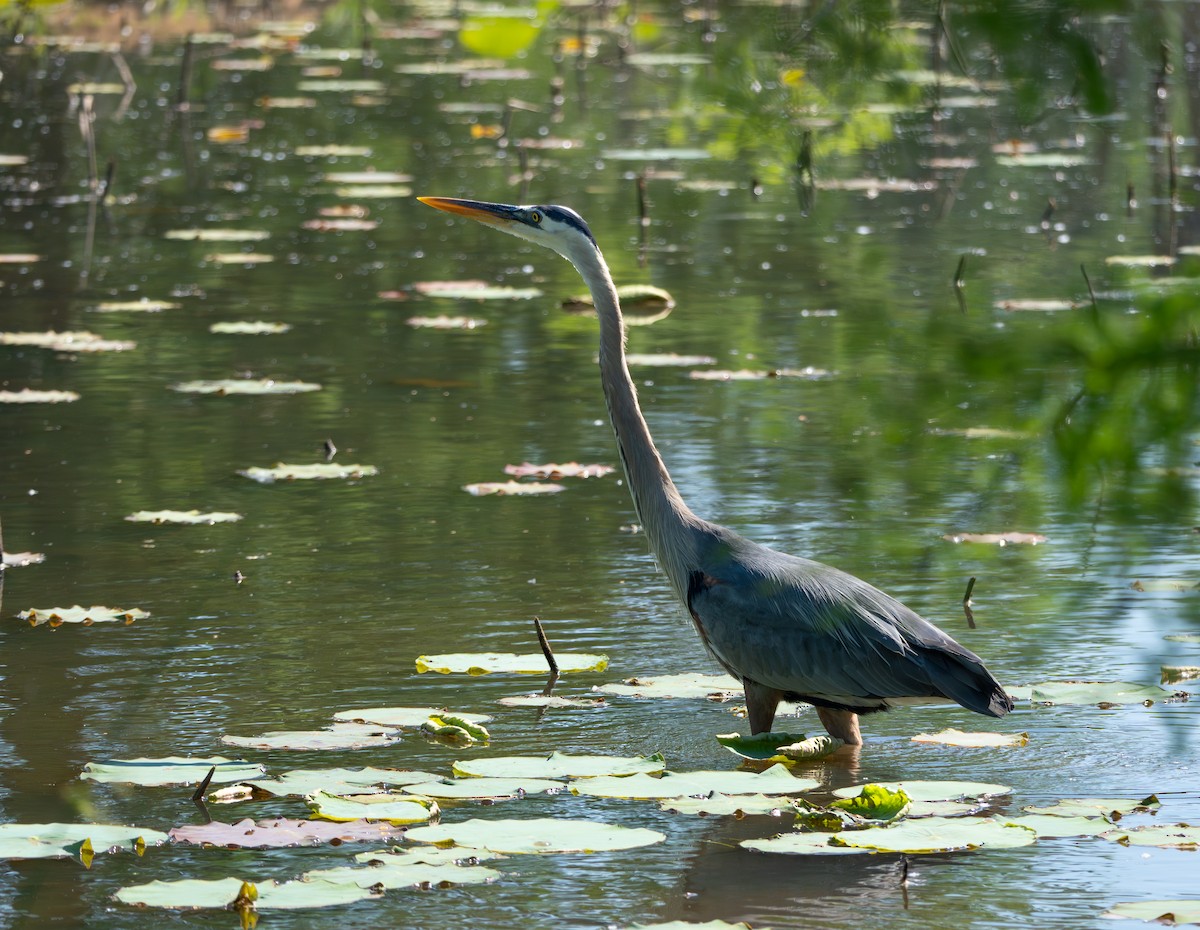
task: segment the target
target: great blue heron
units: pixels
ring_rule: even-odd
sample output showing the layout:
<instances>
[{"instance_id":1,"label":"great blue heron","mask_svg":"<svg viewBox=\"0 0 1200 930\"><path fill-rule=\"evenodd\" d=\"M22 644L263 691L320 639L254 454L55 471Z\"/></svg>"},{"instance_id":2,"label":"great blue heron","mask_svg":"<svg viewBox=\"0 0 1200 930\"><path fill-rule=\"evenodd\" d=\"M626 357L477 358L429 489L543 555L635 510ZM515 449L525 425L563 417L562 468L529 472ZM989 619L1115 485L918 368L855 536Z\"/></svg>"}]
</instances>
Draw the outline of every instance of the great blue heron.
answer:
<instances>
[{"instance_id":1,"label":"great blue heron","mask_svg":"<svg viewBox=\"0 0 1200 930\"><path fill-rule=\"evenodd\" d=\"M769 732L781 699L813 703L827 732L849 744L861 744L858 716L901 705L954 701L975 712L999 718L1011 711L1013 702L977 656L893 598L856 577L832 567L770 549L696 516L685 504L653 442L626 363L624 325L615 287L603 256L587 224L575 211L562 206L516 206L450 198L420 197L430 207L465 216L550 249L571 262L590 288L600 323L599 363L604 394L636 511L651 548L710 654L744 686L751 733Z\"/></svg>"}]
</instances>

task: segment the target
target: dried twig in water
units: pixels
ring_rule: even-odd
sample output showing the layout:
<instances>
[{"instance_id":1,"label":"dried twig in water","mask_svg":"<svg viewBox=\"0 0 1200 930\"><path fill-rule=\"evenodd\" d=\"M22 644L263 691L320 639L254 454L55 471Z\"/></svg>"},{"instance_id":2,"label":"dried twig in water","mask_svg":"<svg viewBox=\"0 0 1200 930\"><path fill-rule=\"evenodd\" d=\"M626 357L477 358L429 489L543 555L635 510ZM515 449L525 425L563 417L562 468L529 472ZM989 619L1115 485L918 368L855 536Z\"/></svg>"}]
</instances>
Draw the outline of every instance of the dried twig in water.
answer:
<instances>
[{"instance_id":1,"label":"dried twig in water","mask_svg":"<svg viewBox=\"0 0 1200 930\"><path fill-rule=\"evenodd\" d=\"M964 612L970 629L976 629L976 624L973 613L971 602L971 595L977 579L973 575L968 582L962 603Z\"/></svg>"},{"instance_id":2,"label":"dried twig in water","mask_svg":"<svg viewBox=\"0 0 1200 930\"><path fill-rule=\"evenodd\" d=\"M540 646L549 666L550 672L547 683L543 690L543 696L550 696L559 677L559 668L539 618L535 617L533 621Z\"/></svg>"},{"instance_id":3,"label":"dried twig in water","mask_svg":"<svg viewBox=\"0 0 1200 930\"><path fill-rule=\"evenodd\" d=\"M215 773L215 766L212 766L191 797L191 800L198 802L203 800L204 795Z\"/></svg>"},{"instance_id":4,"label":"dried twig in water","mask_svg":"<svg viewBox=\"0 0 1200 930\"><path fill-rule=\"evenodd\" d=\"M1091 303L1093 320L1097 319L1099 311L1098 304L1095 292L1086 270L1086 266L1081 262L1080 269L1086 283Z\"/></svg>"},{"instance_id":5,"label":"dried twig in water","mask_svg":"<svg viewBox=\"0 0 1200 930\"><path fill-rule=\"evenodd\" d=\"M965 274L966 252L960 258L954 276L952 284L958 304L961 313L966 314L966 304L964 291L965 281Z\"/></svg>"}]
</instances>

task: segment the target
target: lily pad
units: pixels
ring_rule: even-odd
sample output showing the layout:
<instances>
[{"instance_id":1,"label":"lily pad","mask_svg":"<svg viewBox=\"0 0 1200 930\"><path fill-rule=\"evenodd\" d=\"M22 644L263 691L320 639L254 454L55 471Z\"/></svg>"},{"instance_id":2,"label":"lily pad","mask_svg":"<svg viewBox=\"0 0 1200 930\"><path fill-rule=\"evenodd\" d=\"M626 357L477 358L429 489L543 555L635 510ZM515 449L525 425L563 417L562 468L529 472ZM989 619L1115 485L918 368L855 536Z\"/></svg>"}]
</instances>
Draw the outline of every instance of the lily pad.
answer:
<instances>
[{"instance_id":1,"label":"lily pad","mask_svg":"<svg viewBox=\"0 0 1200 930\"><path fill-rule=\"evenodd\" d=\"M621 777L603 776L572 782L569 788L573 794L613 798L654 799L706 795L713 793L782 795L797 794L817 788L821 783L813 779L794 777L785 765L777 764L762 772L728 771L701 771L681 773L666 771L659 778L645 773Z\"/></svg>"},{"instance_id":2,"label":"lily pad","mask_svg":"<svg viewBox=\"0 0 1200 930\"><path fill-rule=\"evenodd\" d=\"M1200 924L1200 898L1192 899L1156 900L1118 903L1100 916L1112 918L1126 918L1168 925Z\"/></svg>"},{"instance_id":3,"label":"lily pad","mask_svg":"<svg viewBox=\"0 0 1200 930\"><path fill-rule=\"evenodd\" d=\"M273 483L278 481L350 479L355 480L363 477L378 475L378 470L375 466L354 464L348 465L338 465L331 463L325 463L297 465L281 463L271 468L255 467L239 470L238 474L264 484Z\"/></svg>"},{"instance_id":4,"label":"lily pad","mask_svg":"<svg viewBox=\"0 0 1200 930\"><path fill-rule=\"evenodd\" d=\"M199 758L173 756L160 758L115 759L84 764L80 779L106 783L132 784L142 786L183 786L197 784L204 780L210 769L215 769L211 782L219 784L253 780L265 775L265 767L245 760L231 760L223 757Z\"/></svg>"},{"instance_id":5,"label":"lily pad","mask_svg":"<svg viewBox=\"0 0 1200 930\"><path fill-rule=\"evenodd\" d=\"M279 322L253 321L230 321L210 324L209 331L215 334L237 334L254 335L281 334L287 332L292 328L290 324Z\"/></svg>"},{"instance_id":6,"label":"lily pad","mask_svg":"<svg viewBox=\"0 0 1200 930\"><path fill-rule=\"evenodd\" d=\"M196 880L157 881L118 889L113 898L120 902L133 905L175 909L230 908L240 901L246 901L252 910L303 909L339 905L380 897L380 892L354 884L325 881L296 881L277 883L271 880L253 883L237 878L215 880Z\"/></svg>"},{"instance_id":7,"label":"lily pad","mask_svg":"<svg viewBox=\"0 0 1200 930\"><path fill-rule=\"evenodd\" d=\"M421 655L416 660L417 673L434 672L444 674L463 673L475 676L492 673L547 674L549 669L546 657L542 653L521 655L504 653L463 653L457 654ZM602 671L607 667L608 659L607 655L562 653L554 656L561 672Z\"/></svg>"},{"instance_id":8,"label":"lily pad","mask_svg":"<svg viewBox=\"0 0 1200 930\"><path fill-rule=\"evenodd\" d=\"M921 743L942 744L963 747L994 747L1025 746L1028 742L1028 733L1008 734L985 732L966 732L953 728L948 728L936 733L928 734L919 734L912 737L912 741Z\"/></svg>"},{"instance_id":9,"label":"lily pad","mask_svg":"<svg viewBox=\"0 0 1200 930\"><path fill-rule=\"evenodd\" d=\"M206 262L210 262L219 265L237 265L250 266L275 262L275 256L263 253L239 252L233 253L212 253L204 256Z\"/></svg>"},{"instance_id":10,"label":"lily pad","mask_svg":"<svg viewBox=\"0 0 1200 930\"><path fill-rule=\"evenodd\" d=\"M1016 544L1038 545L1047 541L1047 537L1040 534L1017 532L1007 532L1003 533L960 533L943 535L942 539L956 544L967 543L997 545L1001 547Z\"/></svg>"},{"instance_id":11,"label":"lily pad","mask_svg":"<svg viewBox=\"0 0 1200 930\"><path fill-rule=\"evenodd\" d=\"M739 816L760 815L779 816L785 812L795 813L788 797L760 795L731 795L714 793L710 796L697 798L689 797L661 799L659 805L661 809L671 812L707 816Z\"/></svg>"},{"instance_id":12,"label":"lily pad","mask_svg":"<svg viewBox=\"0 0 1200 930\"><path fill-rule=\"evenodd\" d=\"M747 737L738 733L717 734L716 740L728 750L743 758L765 761L800 761L824 757L834 752L845 744L842 740L823 734L809 738L801 734L777 733L762 733Z\"/></svg>"},{"instance_id":13,"label":"lily pad","mask_svg":"<svg viewBox=\"0 0 1200 930\"><path fill-rule=\"evenodd\" d=\"M161 524L167 523L211 525L217 523L237 522L244 518L241 514L229 512L204 512L194 509L189 511L166 510L156 511L138 511L125 517L125 521Z\"/></svg>"},{"instance_id":14,"label":"lily pad","mask_svg":"<svg viewBox=\"0 0 1200 930\"><path fill-rule=\"evenodd\" d=\"M1007 689L1014 698L1042 704L1059 705L1112 705L1161 701L1177 696L1177 692L1158 686L1116 681L1105 682L1097 681L1065 681L1061 682L1045 682L1027 686Z\"/></svg>"},{"instance_id":15,"label":"lily pad","mask_svg":"<svg viewBox=\"0 0 1200 930\"><path fill-rule=\"evenodd\" d=\"M1013 789L1007 785L954 781L914 780L899 782L885 782L878 785L893 791L902 790L913 801L934 801L972 799L982 799L1010 794ZM836 789L831 793L840 798L851 798L859 795L864 785Z\"/></svg>"},{"instance_id":16,"label":"lily pad","mask_svg":"<svg viewBox=\"0 0 1200 930\"><path fill-rule=\"evenodd\" d=\"M509 696L498 699L497 703L507 706L527 707L594 708L607 706L604 698L568 698L555 695L545 695L538 693Z\"/></svg>"},{"instance_id":17,"label":"lily pad","mask_svg":"<svg viewBox=\"0 0 1200 930\"><path fill-rule=\"evenodd\" d=\"M494 820L472 819L457 823L411 828L406 832L406 839L413 842L440 844L450 843L460 847L485 849L505 854L536 854L611 851L643 847L665 841L664 834L644 828L632 828L592 821L549 818L516 820Z\"/></svg>"},{"instance_id":18,"label":"lily pad","mask_svg":"<svg viewBox=\"0 0 1200 930\"><path fill-rule=\"evenodd\" d=\"M298 381L279 381L271 379L225 379L221 380L198 380L178 383L171 386L172 390L183 393L213 394L222 396L235 395L266 395L306 393L321 390L321 384Z\"/></svg>"},{"instance_id":19,"label":"lily pad","mask_svg":"<svg viewBox=\"0 0 1200 930\"><path fill-rule=\"evenodd\" d=\"M453 781L433 781L405 786L404 791L425 797L443 800L471 800L516 798L524 795L550 793L563 790L566 784L561 781L542 779L498 778L466 778Z\"/></svg>"},{"instance_id":20,"label":"lily pad","mask_svg":"<svg viewBox=\"0 0 1200 930\"><path fill-rule=\"evenodd\" d=\"M431 888L443 888L458 885L488 883L502 877L498 870L476 865L458 865L451 862L430 864L418 861L408 861L400 857L377 857L364 866L347 866L309 871L302 874L300 880L304 882L321 882L339 884L353 884L366 889L380 888L384 890L414 887Z\"/></svg>"},{"instance_id":21,"label":"lily pad","mask_svg":"<svg viewBox=\"0 0 1200 930\"><path fill-rule=\"evenodd\" d=\"M138 300L128 301L109 301L101 302L91 309L96 312L110 313L115 312L132 312L155 313L173 309L179 309L182 305L176 302L143 298Z\"/></svg>"},{"instance_id":22,"label":"lily pad","mask_svg":"<svg viewBox=\"0 0 1200 930\"><path fill-rule=\"evenodd\" d=\"M616 776L661 772L665 771L665 760L660 754L644 757L628 757L597 755L572 755L555 752L546 757L520 756L481 758L454 762L452 772L459 777L491 777L548 779L585 778L609 775Z\"/></svg>"},{"instance_id":23,"label":"lily pad","mask_svg":"<svg viewBox=\"0 0 1200 930\"><path fill-rule=\"evenodd\" d=\"M628 309L648 306L671 308L675 307L675 300L669 292L661 288L644 284L621 285L616 288L618 298L623 309ZM568 308L587 307L595 307L591 294L578 294L563 300L563 306Z\"/></svg>"},{"instance_id":24,"label":"lily pad","mask_svg":"<svg viewBox=\"0 0 1200 930\"><path fill-rule=\"evenodd\" d=\"M694 380L727 381L756 381L774 379L797 378L811 380L818 380L833 376L833 372L809 366L802 369L787 368L764 370L699 370L690 372L688 377Z\"/></svg>"},{"instance_id":25,"label":"lily pad","mask_svg":"<svg viewBox=\"0 0 1200 930\"><path fill-rule=\"evenodd\" d=\"M1024 812L1037 815L1048 815L1069 817L1102 815L1110 819L1115 820L1128 813L1138 813L1151 811L1160 806L1161 802L1154 794L1141 800L1125 798L1099 798L1063 799L1047 806L1028 806L1021 808Z\"/></svg>"},{"instance_id":26,"label":"lily pad","mask_svg":"<svg viewBox=\"0 0 1200 930\"><path fill-rule=\"evenodd\" d=\"M87 840L91 854L106 852L131 851L141 855L147 847L165 844L170 839L166 833L139 827L99 824L75 824L67 823L33 824L9 823L0 825L0 859L17 858L71 857L78 855L77 848Z\"/></svg>"},{"instance_id":27,"label":"lily pad","mask_svg":"<svg viewBox=\"0 0 1200 930\"><path fill-rule=\"evenodd\" d=\"M463 490L475 496L497 495L502 496L531 496L553 494L563 491L565 487L560 484L507 481L509 482L486 482L470 484L463 486Z\"/></svg>"},{"instance_id":28,"label":"lily pad","mask_svg":"<svg viewBox=\"0 0 1200 930\"><path fill-rule=\"evenodd\" d=\"M1008 311L1016 311L1053 312L1076 309L1083 305L1070 299L1050 298L1015 298L996 302L994 306L998 309Z\"/></svg>"},{"instance_id":29,"label":"lily pad","mask_svg":"<svg viewBox=\"0 0 1200 930\"><path fill-rule=\"evenodd\" d=\"M1168 684L1194 680L1200 678L1200 667L1194 666L1169 666L1165 665L1161 667L1161 680L1163 684Z\"/></svg>"},{"instance_id":30,"label":"lily pad","mask_svg":"<svg viewBox=\"0 0 1200 930\"><path fill-rule=\"evenodd\" d=\"M479 724L472 723L461 717L449 714L437 716L431 716L421 726L421 731L442 740L447 740L458 743L470 743L479 742L486 743L490 741L490 735L486 728Z\"/></svg>"},{"instance_id":31,"label":"lily pad","mask_svg":"<svg viewBox=\"0 0 1200 930\"><path fill-rule=\"evenodd\" d=\"M55 351L77 353L91 353L111 351L128 351L137 347L134 341L109 340L87 331L46 332L0 332L0 345L31 346L50 349Z\"/></svg>"},{"instance_id":32,"label":"lily pad","mask_svg":"<svg viewBox=\"0 0 1200 930\"><path fill-rule=\"evenodd\" d=\"M540 289L531 287L523 288L495 285L480 281L429 281L413 283L413 287L418 293L428 296L464 300L527 300L541 297L543 293Z\"/></svg>"},{"instance_id":33,"label":"lily pad","mask_svg":"<svg viewBox=\"0 0 1200 930\"><path fill-rule=\"evenodd\" d=\"M404 831L385 822L371 822L361 820L345 823L340 822L296 820L282 818L255 822L249 818L230 824L215 821L201 825L190 825L173 828L170 832L171 839L179 843L230 848L278 848L296 846L314 846L352 841L379 842L401 837Z\"/></svg>"},{"instance_id":34,"label":"lily pad","mask_svg":"<svg viewBox=\"0 0 1200 930\"><path fill-rule=\"evenodd\" d=\"M745 848L762 852L797 855L834 855L867 854L876 852L872 849L835 845L832 841L837 834L814 832L805 833L791 832L764 839L751 839L741 841L740 845Z\"/></svg>"},{"instance_id":35,"label":"lily pad","mask_svg":"<svg viewBox=\"0 0 1200 930\"><path fill-rule=\"evenodd\" d=\"M406 320L407 325L414 328L420 328L444 330L474 330L487 325L488 320L461 316L454 316L440 315L438 316L417 316L411 317Z\"/></svg>"},{"instance_id":36,"label":"lily pad","mask_svg":"<svg viewBox=\"0 0 1200 930\"><path fill-rule=\"evenodd\" d=\"M0 565L4 568L24 567L30 565L41 563L45 561L45 555L42 553L37 553L29 551L25 552L6 552L0 552Z\"/></svg>"},{"instance_id":37,"label":"lily pad","mask_svg":"<svg viewBox=\"0 0 1200 930\"><path fill-rule=\"evenodd\" d=\"M1171 634L1164 636L1164 640L1175 642L1200 643L1200 633L1184 633L1182 634Z\"/></svg>"},{"instance_id":38,"label":"lily pad","mask_svg":"<svg viewBox=\"0 0 1200 930\"><path fill-rule=\"evenodd\" d=\"M1200 584L1190 580L1185 580L1165 578L1151 578L1149 579L1137 579L1129 585L1131 589L1142 593L1185 592L1200 590Z\"/></svg>"},{"instance_id":39,"label":"lily pad","mask_svg":"<svg viewBox=\"0 0 1200 930\"><path fill-rule=\"evenodd\" d=\"M1159 824L1123 829L1117 828L1101 834L1102 838L1125 845L1168 847L1192 850L1200 850L1200 827L1178 822L1178 824Z\"/></svg>"},{"instance_id":40,"label":"lily pad","mask_svg":"<svg viewBox=\"0 0 1200 930\"><path fill-rule=\"evenodd\" d=\"M340 721L377 724L391 728L417 728L432 716L444 716L452 712L444 708L387 707L385 708L364 708L341 711L334 714L334 719ZM489 715L453 711L452 715L474 724L485 723L494 719Z\"/></svg>"},{"instance_id":41,"label":"lily pad","mask_svg":"<svg viewBox=\"0 0 1200 930\"><path fill-rule=\"evenodd\" d=\"M127 609L119 609L96 606L85 608L78 605L67 608L32 608L17 614L18 618L26 620L33 626L47 624L54 628L66 623L89 625L102 622L119 622L127 625L150 616L149 612L137 608Z\"/></svg>"},{"instance_id":42,"label":"lily pad","mask_svg":"<svg viewBox=\"0 0 1200 930\"><path fill-rule=\"evenodd\" d=\"M611 466L600 464L583 465L577 462L537 464L525 462L520 465L506 465L504 469L505 473L518 478L532 477L557 481L563 478L584 478L601 477L613 473L615 469Z\"/></svg>"},{"instance_id":43,"label":"lily pad","mask_svg":"<svg viewBox=\"0 0 1200 930\"><path fill-rule=\"evenodd\" d=\"M1065 816L1033 814L1015 817L1000 817L994 818L999 822L1009 825L1021 826L1034 831L1039 838L1051 838L1096 836L1112 829L1112 823L1103 817Z\"/></svg>"},{"instance_id":44,"label":"lily pad","mask_svg":"<svg viewBox=\"0 0 1200 930\"><path fill-rule=\"evenodd\" d=\"M872 849L882 852L929 853L981 848L1013 848L1032 845L1038 836L1031 828L1011 826L989 819L967 818L928 818L919 820L907 820L888 827L843 832L832 835L835 844Z\"/></svg>"},{"instance_id":45,"label":"lily pad","mask_svg":"<svg viewBox=\"0 0 1200 930\"><path fill-rule=\"evenodd\" d=\"M730 676L695 673L685 673L648 678L633 678L617 683L612 683L596 686L594 690L602 693L643 698L700 698L723 702L743 694L743 686Z\"/></svg>"},{"instance_id":46,"label":"lily pad","mask_svg":"<svg viewBox=\"0 0 1200 930\"><path fill-rule=\"evenodd\" d=\"M374 725L347 723L336 723L324 729L307 731L272 731L256 737L242 737L225 734L221 736L221 742L228 745L265 750L293 750L306 751L351 750L391 745L399 739L399 733Z\"/></svg>"},{"instance_id":47,"label":"lily pad","mask_svg":"<svg viewBox=\"0 0 1200 930\"><path fill-rule=\"evenodd\" d=\"M352 822L361 820L384 821L395 825L426 822L437 818L441 812L436 801L409 793L387 792L342 796L329 794L322 791L304 799L315 816L320 819L341 822Z\"/></svg>"},{"instance_id":48,"label":"lily pad","mask_svg":"<svg viewBox=\"0 0 1200 930\"><path fill-rule=\"evenodd\" d=\"M0 403L16 404L35 403L67 403L76 401L80 399L80 395L72 391L50 390L36 390L25 388L19 391L0 390Z\"/></svg>"},{"instance_id":49,"label":"lily pad","mask_svg":"<svg viewBox=\"0 0 1200 930\"><path fill-rule=\"evenodd\" d=\"M335 795L362 793L378 790L384 786L401 786L432 781L436 776L425 772L367 767L357 768L340 768L299 769L286 772L276 778L258 777L246 781L255 788L276 796L305 796L323 792Z\"/></svg>"},{"instance_id":50,"label":"lily pad","mask_svg":"<svg viewBox=\"0 0 1200 930\"><path fill-rule=\"evenodd\" d=\"M852 815L869 820L893 820L903 816L911 807L911 797L902 789L891 790L882 785L865 784L857 796L838 799L830 804L831 809L843 810Z\"/></svg>"},{"instance_id":51,"label":"lily pad","mask_svg":"<svg viewBox=\"0 0 1200 930\"><path fill-rule=\"evenodd\" d=\"M715 364L717 360L713 357L701 355L686 355L675 353L630 353L626 359L628 366L671 367L692 367Z\"/></svg>"}]
</instances>

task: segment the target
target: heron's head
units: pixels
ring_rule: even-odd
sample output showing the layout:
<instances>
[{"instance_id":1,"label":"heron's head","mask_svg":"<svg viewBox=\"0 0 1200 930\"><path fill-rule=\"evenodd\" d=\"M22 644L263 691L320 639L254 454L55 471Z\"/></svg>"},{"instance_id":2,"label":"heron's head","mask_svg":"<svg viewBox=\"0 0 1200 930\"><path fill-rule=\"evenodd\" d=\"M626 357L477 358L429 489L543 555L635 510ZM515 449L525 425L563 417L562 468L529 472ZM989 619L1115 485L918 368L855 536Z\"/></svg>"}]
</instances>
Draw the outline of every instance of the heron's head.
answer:
<instances>
[{"instance_id":1,"label":"heron's head","mask_svg":"<svg viewBox=\"0 0 1200 930\"><path fill-rule=\"evenodd\" d=\"M459 199L434 197L418 197L419 201L434 208L467 217L553 250L578 266L588 256L594 256L598 250L594 237L584 220L574 211L567 207L556 205L518 206Z\"/></svg>"}]
</instances>

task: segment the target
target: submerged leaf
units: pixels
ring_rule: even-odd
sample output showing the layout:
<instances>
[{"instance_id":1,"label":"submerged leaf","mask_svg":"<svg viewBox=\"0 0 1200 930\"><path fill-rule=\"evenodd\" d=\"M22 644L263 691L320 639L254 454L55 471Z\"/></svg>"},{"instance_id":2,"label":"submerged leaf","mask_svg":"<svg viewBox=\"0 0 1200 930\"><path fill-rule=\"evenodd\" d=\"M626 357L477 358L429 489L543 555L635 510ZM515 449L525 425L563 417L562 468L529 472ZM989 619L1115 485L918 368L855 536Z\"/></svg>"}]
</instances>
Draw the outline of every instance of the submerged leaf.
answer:
<instances>
[{"instance_id":1,"label":"submerged leaf","mask_svg":"<svg viewBox=\"0 0 1200 930\"><path fill-rule=\"evenodd\" d=\"M479 848L507 854L536 854L624 850L656 844L665 841L665 834L642 828L631 828L591 821L550 818L492 820L470 819L462 822L409 829L405 838L413 842L440 844L448 843L467 848Z\"/></svg>"},{"instance_id":2,"label":"submerged leaf","mask_svg":"<svg viewBox=\"0 0 1200 930\"><path fill-rule=\"evenodd\" d=\"M384 841L402 836L404 831L385 822L354 821L349 823L297 820L282 818L255 822L249 818L230 824L215 821L201 825L189 825L173 828L169 834L175 842L231 848L277 848L293 846L312 846L353 841Z\"/></svg>"},{"instance_id":3,"label":"submerged leaf","mask_svg":"<svg viewBox=\"0 0 1200 930\"><path fill-rule=\"evenodd\" d=\"M665 760L660 754L644 757L628 757L597 755L572 755L555 752L547 756L518 756L483 758L457 761L452 766L454 775L465 777L492 777L548 779L585 778L606 775L614 776L661 772L665 770Z\"/></svg>"},{"instance_id":4,"label":"submerged leaf","mask_svg":"<svg viewBox=\"0 0 1200 930\"><path fill-rule=\"evenodd\" d=\"M186 524L200 524L211 525L216 523L237 522L244 518L241 514L226 512L209 512L203 513L198 510L194 509L189 511L166 510L156 511L138 511L125 517L125 521L136 522L145 522L159 524L169 523Z\"/></svg>"},{"instance_id":5,"label":"submerged leaf","mask_svg":"<svg viewBox=\"0 0 1200 930\"><path fill-rule=\"evenodd\" d=\"M1028 742L1028 733L1005 734L986 732L966 732L953 728L948 728L933 734L919 734L911 738L913 742L943 744L962 747L990 747L1025 746Z\"/></svg>"},{"instance_id":6,"label":"submerged leaf","mask_svg":"<svg viewBox=\"0 0 1200 930\"><path fill-rule=\"evenodd\" d=\"M67 608L32 608L17 614L18 618L26 620L33 626L47 624L54 627L67 623L76 623L88 625L100 622L119 622L127 625L150 616L149 612L137 608L127 609L118 609L96 606L85 608L77 605Z\"/></svg>"},{"instance_id":7,"label":"submerged leaf","mask_svg":"<svg viewBox=\"0 0 1200 930\"><path fill-rule=\"evenodd\" d=\"M548 674L549 668L544 654L474 653L455 654L423 655L416 658L416 669L418 673L435 672L443 674L460 673L479 675L493 673ZM607 655L563 653L554 655L560 672L602 671L607 667L608 659Z\"/></svg>"}]
</instances>

